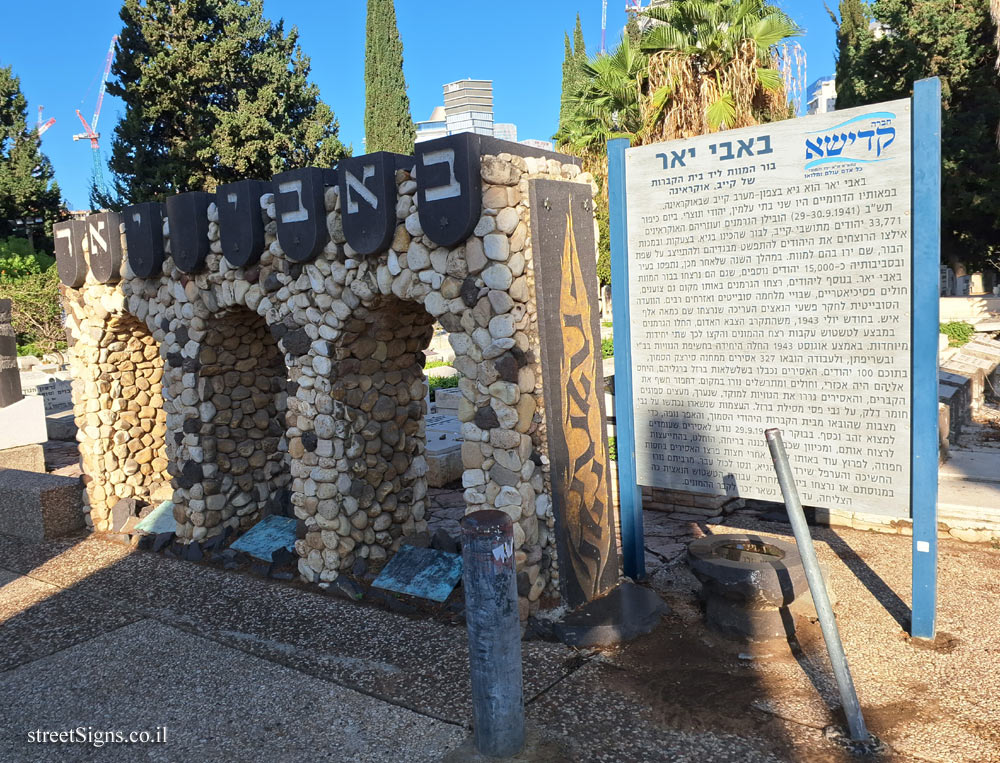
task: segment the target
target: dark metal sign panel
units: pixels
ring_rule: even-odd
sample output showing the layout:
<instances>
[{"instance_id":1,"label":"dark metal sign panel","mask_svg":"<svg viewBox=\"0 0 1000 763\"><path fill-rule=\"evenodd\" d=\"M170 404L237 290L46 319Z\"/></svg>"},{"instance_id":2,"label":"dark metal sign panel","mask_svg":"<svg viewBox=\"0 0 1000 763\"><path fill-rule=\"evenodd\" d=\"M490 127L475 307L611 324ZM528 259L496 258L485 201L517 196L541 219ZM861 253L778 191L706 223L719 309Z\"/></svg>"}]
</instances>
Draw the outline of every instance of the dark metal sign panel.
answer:
<instances>
[{"instance_id":1,"label":"dark metal sign panel","mask_svg":"<svg viewBox=\"0 0 1000 763\"><path fill-rule=\"evenodd\" d=\"M201 269L210 250L208 235L209 222L207 212L208 207L215 199L212 193L193 191L175 195L167 198L166 205L169 227L171 253L177 268L185 273L194 273Z\"/></svg>"},{"instance_id":2,"label":"dark metal sign panel","mask_svg":"<svg viewBox=\"0 0 1000 763\"><path fill-rule=\"evenodd\" d=\"M83 253L83 239L86 234L86 222L82 220L72 220L56 223L53 227L54 245L57 262L57 271L61 282L69 288L79 288L85 282L87 271L87 263Z\"/></svg>"},{"instance_id":3,"label":"dark metal sign panel","mask_svg":"<svg viewBox=\"0 0 1000 763\"><path fill-rule=\"evenodd\" d=\"M336 170L308 167L283 172L273 177L277 223L277 235L280 246L289 259L296 262L306 262L315 259L330 240L327 226L324 196L326 186L336 184Z\"/></svg>"},{"instance_id":4,"label":"dark metal sign panel","mask_svg":"<svg viewBox=\"0 0 1000 763\"><path fill-rule=\"evenodd\" d=\"M471 235L480 217L482 201L481 197L480 152L479 135L463 133L420 143L415 145L415 161L417 173L418 213L422 229L431 240L441 246L451 247L463 242Z\"/></svg>"},{"instance_id":5,"label":"dark metal sign panel","mask_svg":"<svg viewBox=\"0 0 1000 763\"><path fill-rule=\"evenodd\" d=\"M128 262L133 273L140 278L149 278L160 274L165 256L164 251L163 229L164 205L158 202L146 202L126 207L122 213L125 228Z\"/></svg>"},{"instance_id":6,"label":"dark metal sign panel","mask_svg":"<svg viewBox=\"0 0 1000 763\"><path fill-rule=\"evenodd\" d=\"M122 256L120 234L120 218L118 213L109 211L91 215L86 218L91 272L99 283L114 283L121 279Z\"/></svg>"},{"instance_id":7,"label":"dark metal sign panel","mask_svg":"<svg viewBox=\"0 0 1000 763\"><path fill-rule=\"evenodd\" d=\"M551 464L551 480L562 594L572 608L601 595L616 584L619 572L615 521L610 485L605 412L591 187L586 185L536 179L529 184L537 302L540 332L542 379L545 390L545 409Z\"/></svg>"},{"instance_id":8,"label":"dark metal sign panel","mask_svg":"<svg viewBox=\"0 0 1000 763\"><path fill-rule=\"evenodd\" d=\"M237 267L251 266L258 262L265 248L265 233L260 204L261 196L271 191L270 183L253 179L249 179L219 186L216 193L219 215L220 236L223 253L229 263Z\"/></svg>"},{"instance_id":9,"label":"dark metal sign panel","mask_svg":"<svg viewBox=\"0 0 1000 763\"><path fill-rule=\"evenodd\" d=\"M344 235L349 245L359 254L370 255L388 250L392 240L396 223L395 209L396 195L395 173L398 155L387 152L378 152L358 157L344 158L338 165L339 184Z\"/></svg>"}]
</instances>

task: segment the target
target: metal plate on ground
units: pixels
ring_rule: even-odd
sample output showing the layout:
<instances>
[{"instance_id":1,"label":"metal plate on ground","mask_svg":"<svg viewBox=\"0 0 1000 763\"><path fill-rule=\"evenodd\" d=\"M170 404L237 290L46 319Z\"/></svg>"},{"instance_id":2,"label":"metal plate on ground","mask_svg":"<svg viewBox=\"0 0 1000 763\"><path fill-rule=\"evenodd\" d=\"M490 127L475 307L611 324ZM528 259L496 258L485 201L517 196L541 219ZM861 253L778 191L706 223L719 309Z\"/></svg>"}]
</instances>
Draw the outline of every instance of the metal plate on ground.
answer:
<instances>
[{"instance_id":1,"label":"metal plate on ground","mask_svg":"<svg viewBox=\"0 0 1000 763\"><path fill-rule=\"evenodd\" d=\"M462 577L462 560L460 555L431 549L404 545L397 552L373 582L374 587L440 602L444 602Z\"/></svg>"},{"instance_id":2,"label":"metal plate on ground","mask_svg":"<svg viewBox=\"0 0 1000 763\"><path fill-rule=\"evenodd\" d=\"M136 525L135 531L155 535L163 533L175 533L177 528L176 521L173 514L173 510L174 506L173 502L168 500L163 502L152 511Z\"/></svg>"},{"instance_id":3,"label":"metal plate on ground","mask_svg":"<svg viewBox=\"0 0 1000 763\"><path fill-rule=\"evenodd\" d=\"M273 515L262 520L248 531L231 545L231 549L244 552L257 559L269 562L273 561L273 552L281 548L285 548L292 552L295 543L297 518Z\"/></svg>"}]
</instances>

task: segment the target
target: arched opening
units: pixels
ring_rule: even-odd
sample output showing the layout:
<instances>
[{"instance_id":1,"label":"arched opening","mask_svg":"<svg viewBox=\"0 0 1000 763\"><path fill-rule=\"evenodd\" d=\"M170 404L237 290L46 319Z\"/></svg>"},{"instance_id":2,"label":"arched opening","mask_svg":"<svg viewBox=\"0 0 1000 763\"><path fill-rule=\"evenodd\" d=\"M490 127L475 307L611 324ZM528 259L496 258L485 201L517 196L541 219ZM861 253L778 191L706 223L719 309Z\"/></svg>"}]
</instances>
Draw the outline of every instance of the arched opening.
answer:
<instances>
[{"instance_id":1,"label":"arched opening","mask_svg":"<svg viewBox=\"0 0 1000 763\"><path fill-rule=\"evenodd\" d=\"M156 505L172 496L166 449L166 413L164 409L162 383L164 368L158 344L144 323L129 314L112 316L95 350L97 355L83 365L87 406L81 422L78 417L80 447L85 473L90 476L87 486L93 524L97 531L120 530L112 526L111 510L121 499L134 499L139 503Z\"/></svg>"},{"instance_id":2,"label":"arched opening","mask_svg":"<svg viewBox=\"0 0 1000 763\"><path fill-rule=\"evenodd\" d=\"M426 530L426 473L424 419L426 413L423 351L431 339L433 319L420 305L386 297L370 308L356 307L333 347L328 367L317 369L318 357L312 360L316 381L313 418L297 415L295 434L290 433L289 450L304 468L294 483L297 514L308 522L302 550L305 564L317 572L350 568L359 556L379 563L397 548L403 536Z\"/></svg>"},{"instance_id":3,"label":"arched opening","mask_svg":"<svg viewBox=\"0 0 1000 763\"><path fill-rule=\"evenodd\" d=\"M283 357L263 318L244 308L236 308L212 319L200 341L197 370L184 384L192 383L196 404L184 406L183 439L177 455L184 464L175 503L184 502L192 540L202 540L226 532L241 533L269 513L287 513L289 473L286 450L280 445L285 432L287 372Z\"/></svg>"}]
</instances>

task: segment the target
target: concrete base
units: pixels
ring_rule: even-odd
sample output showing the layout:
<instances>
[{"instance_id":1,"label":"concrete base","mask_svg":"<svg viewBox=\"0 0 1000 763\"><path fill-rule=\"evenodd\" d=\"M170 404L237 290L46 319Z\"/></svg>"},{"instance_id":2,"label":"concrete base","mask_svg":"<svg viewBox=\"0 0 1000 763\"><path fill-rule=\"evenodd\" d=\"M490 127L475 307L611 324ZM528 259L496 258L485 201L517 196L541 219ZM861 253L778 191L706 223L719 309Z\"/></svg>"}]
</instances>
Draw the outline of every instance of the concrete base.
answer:
<instances>
[{"instance_id":1,"label":"concrete base","mask_svg":"<svg viewBox=\"0 0 1000 763\"><path fill-rule=\"evenodd\" d=\"M591 601L568 614L554 625L553 632L564 644L576 647L609 646L629 641L648 633L657 627L662 616L670 612L669 606L651 589L625 581L603 597Z\"/></svg>"},{"instance_id":2,"label":"concrete base","mask_svg":"<svg viewBox=\"0 0 1000 763\"><path fill-rule=\"evenodd\" d=\"M41 444L33 444L0 450L0 469L11 469L39 473L45 473L46 469L45 464L44 450Z\"/></svg>"},{"instance_id":3,"label":"concrete base","mask_svg":"<svg viewBox=\"0 0 1000 763\"><path fill-rule=\"evenodd\" d=\"M84 523L82 511L82 489L80 479L11 469L0 470L0 533L34 542L40 542L64 535L82 527Z\"/></svg>"},{"instance_id":4,"label":"concrete base","mask_svg":"<svg viewBox=\"0 0 1000 763\"><path fill-rule=\"evenodd\" d=\"M49 437L46 430L44 400L40 397L27 397L13 404L0 409L0 450L27 445L45 443Z\"/></svg>"}]
</instances>

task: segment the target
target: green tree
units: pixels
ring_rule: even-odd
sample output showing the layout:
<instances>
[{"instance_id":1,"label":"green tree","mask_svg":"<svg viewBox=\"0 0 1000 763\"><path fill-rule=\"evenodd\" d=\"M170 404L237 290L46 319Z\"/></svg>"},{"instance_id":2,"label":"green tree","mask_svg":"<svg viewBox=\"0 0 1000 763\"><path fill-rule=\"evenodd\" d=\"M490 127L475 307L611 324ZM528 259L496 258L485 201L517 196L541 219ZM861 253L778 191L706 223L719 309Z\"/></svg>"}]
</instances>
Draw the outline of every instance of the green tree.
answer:
<instances>
[{"instance_id":1,"label":"green tree","mask_svg":"<svg viewBox=\"0 0 1000 763\"><path fill-rule=\"evenodd\" d=\"M562 69L562 85L559 127L554 138L557 144L563 148L560 135L566 136L566 131L569 127L568 122L572 119L573 111L572 103L576 98L581 87L586 83L588 76L585 70L588 64L588 60L580 15L577 13L572 44L567 32L564 39L565 48Z\"/></svg>"},{"instance_id":2,"label":"green tree","mask_svg":"<svg viewBox=\"0 0 1000 763\"><path fill-rule=\"evenodd\" d=\"M836 83L837 87L837 106L842 109L856 106L862 103L867 85L866 81L855 76L858 60L862 58L870 45L874 42L874 37L869 28L871 19L869 5L862 0L841 0L839 7L839 17L827 6L827 10L837 27Z\"/></svg>"},{"instance_id":3,"label":"green tree","mask_svg":"<svg viewBox=\"0 0 1000 763\"><path fill-rule=\"evenodd\" d=\"M997 26L990 13L990 0L970 0L958 4L948 0L876 0L871 7L872 17L883 25L885 34L862 45L849 73L850 82L838 82L838 106L867 104L909 97L915 80L935 76L941 78L943 106L942 143L942 254L945 261L975 268L1000 254L1000 151L995 140L1000 119L1000 83L995 70ZM840 95L845 90L859 94L857 102L844 104Z\"/></svg>"},{"instance_id":4,"label":"green tree","mask_svg":"<svg viewBox=\"0 0 1000 763\"><path fill-rule=\"evenodd\" d=\"M574 63L573 58L572 44L568 33L564 32L564 59L562 65L562 75L560 104L559 129L561 130L565 123L570 112L569 103L570 90L572 86L573 77L572 72Z\"/></svg>"},{"instance_id":5,"label":"green tree","mask_svg":"<svg viewBox=\"0 0 1000 763\"><path fill-rule=\"evenodd\" d=\"M58 186L54 181L54 171L48 158L41 151L38 131L27 126L27 102L20 88L20 80L9 67L0 67L0 237L6 237L16 233L27 237L31 246L50 249L51 225L60 219L62 203ZM41 218L41 224L34 223Z\"/></svg>"},{"instance_id":6,"label":"green tree","mask_svg":"<svg viewBox=\"0 0 1000 763\"><path fill-rule=\"evenodd\" d=\"M262 0L125 0L120 14L123 24L107 91L123 100L126 111L115 129L110 163L118 199L101 198L102 206L161 199L172 193L193 190L213 190L218 184L250 177L266 178L286 169L310 165L329 166L346 153L338 137L338 123L330 108L320 99L317 86L309 81L310 62L299 47L296 27L285 33L283 21L273 23L262 16Z\"/></svg>"},{"instance_id":7,"label":"green tree","mask_svg":"<svg viewBox=\"0 0 1000 763\"><path fill-rule=\"evenodd\" d=\"M408 155L413 153L415 134L403 70L403 47L399 36L393 0L368 0L366 31L365 76L365 152L388 151Z\"/></svg>"}]
</instances>

